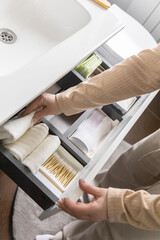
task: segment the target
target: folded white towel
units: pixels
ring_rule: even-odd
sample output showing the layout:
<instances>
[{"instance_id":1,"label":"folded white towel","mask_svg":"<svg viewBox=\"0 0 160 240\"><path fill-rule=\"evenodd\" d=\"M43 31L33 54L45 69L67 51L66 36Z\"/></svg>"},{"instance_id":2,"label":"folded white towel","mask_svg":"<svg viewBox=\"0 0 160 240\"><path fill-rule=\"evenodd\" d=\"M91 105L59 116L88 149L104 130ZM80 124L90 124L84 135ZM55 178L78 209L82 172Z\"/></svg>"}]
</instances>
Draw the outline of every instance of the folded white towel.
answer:
<instances>
[{"instance_id":1,"label":"folded white towel","mask_svg":"<svg viewBox=\"0 0 160 240\"><path fill-rule=\"evenodd\" d=\"M32 119L35 112L35 111L23 117L17 118L12 119L7 122L1 126L0 127L0 141L1 139L3 144L8 143L14 142L15 141L23 135L28 129L32 127L34 123L33 123Z\"/></svg>"},{"instance_id":2,"label":"folded white towel","mask_svg":"<svg viewBox=\"0 0 160 240\"><path fill-rule=\"evenodd\" d=\"M48 132L49 130L47 125L43 123L41 123L32 127L26 132L17 140L15 142L7 144L4 144L4 147L8 149L18 160L22 161L44 140L48 134Z\"/></svg>"},{"instance_id":3,"label":"folded white towel","mask_svg":"<svg viewBox=\"0 0 160 240\"><path fill-rule=\"evenodd\" d=\"M30 169L30 170L33 174L37 172L41 165L55 152L60 145L60 139L56 136L52 135L48 135L40 145L26 158L22 161L22 165L23 164Z\"/></svg>"}]
</instances>

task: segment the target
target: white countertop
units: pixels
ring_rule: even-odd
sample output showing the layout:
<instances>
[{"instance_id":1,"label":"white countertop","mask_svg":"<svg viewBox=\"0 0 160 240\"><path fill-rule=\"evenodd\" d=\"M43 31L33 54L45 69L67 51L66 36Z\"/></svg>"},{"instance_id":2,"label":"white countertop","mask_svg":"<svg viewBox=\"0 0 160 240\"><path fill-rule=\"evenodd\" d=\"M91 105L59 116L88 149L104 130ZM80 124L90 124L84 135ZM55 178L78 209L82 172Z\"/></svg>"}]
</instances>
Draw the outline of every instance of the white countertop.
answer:
<instances>
[{"instance_id":1,"label":"white countertop","mask_svg":"<svg viewBox=\"0 0 160 240\"><path fill-rule=\"evenodd\" d=\"M80 61L90 54L101 45L117 32L124 27L123 23L116 18L109 10L104 9L93 2L89 0L76 0L89 12L91 19L87 25L77 32L70 37L65 40L52 49L34 60L15 72L14 73L3 76L0 77L0 107L1 111L0 116L0 126L24 107L30 102L56 82L62 77L75 67Z\"/></svg>"}]
</instances>

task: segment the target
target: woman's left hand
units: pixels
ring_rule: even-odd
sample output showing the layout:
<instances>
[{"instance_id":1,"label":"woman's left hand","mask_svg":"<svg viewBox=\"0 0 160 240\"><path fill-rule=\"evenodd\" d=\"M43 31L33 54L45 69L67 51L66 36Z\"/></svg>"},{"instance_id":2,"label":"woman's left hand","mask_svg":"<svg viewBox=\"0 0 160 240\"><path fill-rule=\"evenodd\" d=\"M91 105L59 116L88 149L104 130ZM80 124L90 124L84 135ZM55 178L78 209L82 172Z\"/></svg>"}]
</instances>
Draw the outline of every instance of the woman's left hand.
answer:
<instances>
[{"instance_id":1,"label":"woman's left hand","mask_svg":"<svg viewBox=\"0 0 160 240\"><path fill-rule=\"evenodd\" d=\"M79 219L89 220L94 222L98 222L106 219L107 217L107 189L103 188L96 187L89 184L84 181L85 180L80 179L79 182L80 188L85 192L94 196L94 200L93 201L89 203L85 203L77 202L75 203L68 199L69 198L65 198L63 199L58 201L57 204L62 210L75 217Z\"/></svg>"}]
</instances>

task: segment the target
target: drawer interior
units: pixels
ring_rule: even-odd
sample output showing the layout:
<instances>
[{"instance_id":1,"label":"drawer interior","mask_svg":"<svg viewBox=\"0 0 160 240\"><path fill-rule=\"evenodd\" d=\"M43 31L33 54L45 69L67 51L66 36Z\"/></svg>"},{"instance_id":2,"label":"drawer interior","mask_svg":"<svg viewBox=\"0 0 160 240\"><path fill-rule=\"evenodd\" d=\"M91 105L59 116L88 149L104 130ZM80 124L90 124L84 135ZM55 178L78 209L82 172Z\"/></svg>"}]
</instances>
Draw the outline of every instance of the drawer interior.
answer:
<instances>
[{"instance_id":1,"label":"drawer interior","mask_svg":"<svg viewBox=\"0 0 160 240\"><path fill-rule=\"evenodd\" d=\"M18 160L6 149L0 144L0 160L1 158L0 165L1 169L11 178L33 199L44 209L46 209L53 205L56 201L57 202L63 191L55 186L50 179L39 171L35 174L33 174ZM69 138L70 134L74 132L79 125L86 119L87 119L94 110L90 109L79 116L73 123L63 135L51 122L50 123L47 119L43 119L43 122L48 125L50 134L57 135L61 141L61 145L64 149L65 153L64 156L69 155L68 159L74 159L74 161L79 163L81 167L75 177L74 180L79 178L84 165L85 166L92 160L74 144Z\"/></svg>"},{"instance_id":2,"label":"drawer interior","mask_svg":"<svg viewBox=\"0 0 160 240\"><path fill-rule=\"evenodd\" d=\"M83 169L83 165L82 165L70 154L61 146L59 146L59 147L44 164L40 167L38 173L37 171L36 175L40 180L46 184L46 186L50 188L50 184L48 184L48 181L54 185L59 196L60 193L64 192L71 183L73 179L74 179L80 176L81 170ZM59 189L59 194L58 192Z\"/></svg>"},{"instance_id":3,"label":"drawer interior","mask_svg":"<svg viewBox=\"0 0 160 240\"><path fill-rule=\"evenodd\" d=\"M68 139L72 142L84 153L92 160L92 159L96 153L97 150L102 142L105 141L108 135L119 123L117 119L113 121L105 112L100 109L94 109L75 129L73 128L71 133L68 135Z\"/></svg>"},{"instance_id":4,"label":"drawer interior","mask_svg":"<svg viewBox=\"0 0 160 240\"><path fill-rule=\"evenodd\" d=\"M67 145L71 145L73 150L74 147L76 153L77 152L81 155L81 159L84 159L83 163L80 159L80 161L83 165L87 164L90 158L83 152L71 141L70 142L70 137L85 120L91 115L94 110L95 109L90 109L86 111L79 114L74 115L70 116L66 116L63 114L56 116L48 116L43 119L43 121L50 125L50 128L53 128L56 135L61 135L64 141L63 140L64 144L66 141ZM61 91L63 91L69 88L78 84L83 81L87 81L75 70L70 71L67 75L55 84L59 85L61 87ZM122 116L116 109L113 105L108 105L104 106L101 110L112 120L110 121L122 121ZM99 68L102 72L103 71L108 68L109 68L103 61L102 64L96 69L94 75L99 74ZM73 154L72 151L69 150L70 153Z\"/></svg>"},{"instance_id":5,"label":"drawer interior","mask_svg":"<svg viewBox=\"0 0 160 240\"><path fill-rule=\"evenodd\" d=\"M40 167L39 171L34 174L18 160L7 150L4 146L0 145L0 166L3 171L14 181L33 199L44 209L45 209L51 206L56 202L57 202L60 196L66 189L70 184L72 180L78 177L80 173L84 166L80 163L80 161L86 164L85 159L81 159L77 152L74 153L74 149L65 142L63 141L63 137L59 136L62 145L60 145L54 154L58 157L59 162L64 162L67 167L65 170L63 164L63 168L66 172L67 169L71 169L65 176L66 179L68 179L67 183L64 183L64 188L59 188L57 184L52 184L56 182L51 181L51 176L50 178L40 170L43 165ZM51 128L49 134L55 135ZM55 180L55 174L53 171L50 175L52 175ZM78 155L78 160L74 158ZM62 167L60 169L62 173ZM71 151L72 155L69 153ZM54 164L50 164L51 166Z\"/></svg>"}]
</instances>

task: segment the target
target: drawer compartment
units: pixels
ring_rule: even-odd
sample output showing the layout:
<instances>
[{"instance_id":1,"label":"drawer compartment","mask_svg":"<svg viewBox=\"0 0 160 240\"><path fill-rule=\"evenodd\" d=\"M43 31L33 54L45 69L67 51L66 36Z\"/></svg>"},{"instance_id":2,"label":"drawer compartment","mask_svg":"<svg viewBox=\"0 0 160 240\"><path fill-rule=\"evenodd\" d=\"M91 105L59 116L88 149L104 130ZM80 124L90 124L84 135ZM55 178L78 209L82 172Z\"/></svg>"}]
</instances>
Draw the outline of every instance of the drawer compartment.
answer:
<instances>
[{"instance_id":1,"label":"drawer compartment","mask_svg":"<svg viewBox=\"0 0 160 240\"><path fill-rule=\"evenodd\" d=\"M81 125L85 125L85 122L89 120L94 113L95 112L100 113L105 117L103 117L106 122L106 126L107 126L107 122L112 125L110 131L106 132L103 136L99 136L99 140L105 141L108 136L112 131L118 124L122 119L120 115L111 107L113 106L105 106L104 108L100 109L101 108L95 109L90 109L81 114L71 125L69 125L65 132L61 133L59 129L57 129L52 121L52 119L48 119L48 117L43 119L43 122L47 124L52 131L61 139L62 145L63 146L76 158L79 162L85 166L90 160L93 156L88 154L79 147L79 145L75 144L75 141L72 141L73 137L72 139L73 134L77 131L77 129L81 128ZM105 132L105 126L102 122L96 126L95 125L93 119L92 119L89 125L93 125L93 130L92 128L90 129L89 138L90 140L92 137L92 132L95 132L95 127L99 129L102 133L103 129L102 130L103 126ZM95 113L95 118L99 119L99 114L98 114L97 118ZM84 133L84 128L82 128L82 132ZM95 147L98 148L99 143L97 141L98 145ZM83 140L83 138L80 139ZM98 135L97 138L98 140Z\"/></svg>"},{"instance_id":2,"label":"drawer compartment","mask_svg":"<svg viewBox=\"0 0 160 240\"><path fill-rule=\"evenodd\" d=\"M97 150L100 144L104 141L105 141L108 135L113 129L113 128L117 126L119 122L118 120L113 121L105 112L100 109L95 109L84 119L75 129L75 126L70 129L70 134L68 130L68 139L73 143L84 153L91 159L96 153Z\"/></svg>"},{"instance_id":3,"label":"drawer compartment","mask_svg":"<svg viewBox=\"0 0 160 240\"><path fill-rule=\"evenodd\" d=\"M73 178L77 177L80 173L80 172L83 168L83 166L70 154L61 146L59 146L59 147L50 157L39 169L39 171L37 172L40 176L40 173L44 175L49 181L55 185L57 189L58 189L62 192L64 192L69 185Z\"/></svg>"}]
</instances>

